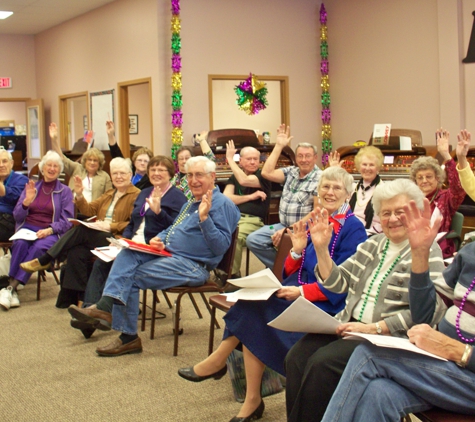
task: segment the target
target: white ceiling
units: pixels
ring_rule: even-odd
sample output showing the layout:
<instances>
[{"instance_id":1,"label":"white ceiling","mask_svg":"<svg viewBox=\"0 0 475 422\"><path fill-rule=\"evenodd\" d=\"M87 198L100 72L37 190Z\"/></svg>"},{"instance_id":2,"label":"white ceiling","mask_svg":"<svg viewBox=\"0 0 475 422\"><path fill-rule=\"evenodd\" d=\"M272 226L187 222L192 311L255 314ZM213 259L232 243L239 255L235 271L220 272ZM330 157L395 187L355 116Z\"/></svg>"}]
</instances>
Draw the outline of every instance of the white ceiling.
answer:
<instances>
[{"instance_id":1,"label":"white ceiling","mask_svg":"<svg viewBox=\"0 0 475 422\"><path fill-rule=\"evenodd\" d=\"M0 0L0 10L5 11L12 11L15 13L8 18L0 21L0 34L33 35L55 26L97 8L112 2L116 0Z\"/></svg>"}]
</instances>

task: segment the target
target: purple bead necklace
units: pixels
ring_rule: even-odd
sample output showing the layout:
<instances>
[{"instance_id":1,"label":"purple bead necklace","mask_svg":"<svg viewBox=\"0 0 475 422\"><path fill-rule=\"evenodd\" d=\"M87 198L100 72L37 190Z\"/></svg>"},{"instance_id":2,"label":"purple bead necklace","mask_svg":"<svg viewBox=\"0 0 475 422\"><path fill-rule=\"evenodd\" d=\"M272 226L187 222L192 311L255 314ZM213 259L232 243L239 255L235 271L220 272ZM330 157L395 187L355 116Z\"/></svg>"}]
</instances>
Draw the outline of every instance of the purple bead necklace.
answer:
<instances>
[{"instance_id":1,"label":"purple bead necklace","mask_svg":"<svg viewBox=\"0 0 475 422\"><path fill-rule=\"evenodd\" d=\"M330 249L330 257L333 259L335 248L339 235L344 224L348 218L354 215L353 213L350 213L345 216L344 221L340 226L335 236ZM307 283L301 281L301 275L305 260L305 256L306 248L302 249L302 254L300 267L298 273L298 283L302 285L307 284ZM310 235L309 231L307 234L307 240Z\"/></svg>"},{"instance_id":2,"label":"purple bead necklace","mask_svg":"<svg viewBox=\"0 0 475 422\"><path fill-rule=\"evenodd\" d=\"M475 285L475 277L467 290L461 302L458 313L456 319L456 330L458 335L460 339L464 341L464 342L471 343L475 342L475 338L469 339L464 337L461 332L460 325L460 321L462 312L466 301L468 297L468 296L473 289Z\"/></svg>"}]
</instances>

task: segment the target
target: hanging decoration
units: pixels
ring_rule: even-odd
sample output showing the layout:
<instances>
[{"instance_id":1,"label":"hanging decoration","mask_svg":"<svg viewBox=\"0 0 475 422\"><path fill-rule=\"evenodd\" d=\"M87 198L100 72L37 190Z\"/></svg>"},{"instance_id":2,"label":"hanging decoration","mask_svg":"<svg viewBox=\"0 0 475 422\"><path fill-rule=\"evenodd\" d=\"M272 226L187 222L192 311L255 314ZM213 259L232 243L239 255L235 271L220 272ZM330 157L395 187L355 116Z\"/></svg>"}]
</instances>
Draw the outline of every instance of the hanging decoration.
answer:
<instances>
[{"instance_id":1,"label":"hanging decoration","mask_svg":"<svg viewBox=\"0 0 475 422\"><path fill-rule=\"evenodd\" d=\"M180 54L181 48L181 40L180 33L181 29L180 10L180 0L171 0L171 10L172 14L171 23L171 29L172 33L171 40L171 47L172 53L171 66L172 72L171 85L173 90L171 98L171 103L173 111L171 115L171 122L173 127L171 135L172 144L171 155L174 160L176 160L176 152L181 146L183 142L183 132L182 128L183 120L183 114L181 110L183 103L181 90L182 86L181 71L181 58Z\"/></svg>"},{"instance_id":2,"label":"hanging decoration","mask_svg":"<svg viewBox=\"0 0 475 422\"><path fill-rule=\"evenodd\" d=\"M321 98L322 110L321 114L322 126L322 164L325 166L328 162L328 156L332 149L331 132L331 115L330 106L331 100L329 90L330 86L329 77L328 47L327 36L327 13L323 1L320 8L320 47L321 63L320 67L321 75L321 85L322 91Z\"/></svg>"},{"instance_id":3,"label":"hanging decoration","mask_svg":"<svg viewBox=\"0 0 475 422\"><path fill-rule=\"evenodd\" d=\"M250 73L249 77L238 85L234 89L238 97L236 101L240 110L242 110L249 115L255 115L266 108L268 104L266 97L268 91L266 87L266 84L258 80L256 76Z\"/></svg>"}]
</instances>

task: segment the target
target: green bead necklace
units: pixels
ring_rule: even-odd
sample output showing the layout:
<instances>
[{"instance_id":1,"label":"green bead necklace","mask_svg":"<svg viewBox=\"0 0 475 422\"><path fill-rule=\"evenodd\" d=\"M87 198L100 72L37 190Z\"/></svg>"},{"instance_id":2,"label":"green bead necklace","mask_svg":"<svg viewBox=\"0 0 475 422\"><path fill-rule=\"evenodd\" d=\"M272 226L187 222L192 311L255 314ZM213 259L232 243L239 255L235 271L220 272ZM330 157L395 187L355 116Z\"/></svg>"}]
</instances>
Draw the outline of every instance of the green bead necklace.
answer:
<instances>
[{"instance_id":1,"label":"green bead necklace","mask_svg":"<svg viewBox=\"0 0 475 422\"><path fill-rule=\"evenodd\" d=\"M368 288L359 316L358 321L361 322L364 312L366 306L374 283L377 278L385 260L388 249L390 242L388 238L386 244L383 250L382 258ZM392 263L390 267L384 275L377 289L375 300L375 305L378 299L381 287L385 280L389 275L402 257L399 254L393 263Z\"/></svg>"},{"instance_id":2,"label":"green bead necklace","mask_svg":"<svg viewBox=\"0 0 475 422\"><path fill-rule=\"evenodd\" d=\"M165 244L168 243L168 240L174 228L183 222L185 218L186 218L190 215L187 212L191 206L194 201L194 199L190 200L189 200L185 208L184 209L176 219L173 224L170 228L168 232L165 240Z\"/></svg>"}]
</instances>

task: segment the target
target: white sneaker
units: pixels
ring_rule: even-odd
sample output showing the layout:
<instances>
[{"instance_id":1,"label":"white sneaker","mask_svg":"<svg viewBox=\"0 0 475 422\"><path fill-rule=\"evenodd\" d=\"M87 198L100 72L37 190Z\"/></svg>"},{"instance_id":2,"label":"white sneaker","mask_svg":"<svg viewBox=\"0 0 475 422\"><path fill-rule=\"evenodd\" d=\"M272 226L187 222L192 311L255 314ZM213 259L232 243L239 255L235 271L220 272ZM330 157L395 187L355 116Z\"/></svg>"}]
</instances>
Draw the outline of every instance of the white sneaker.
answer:
<instances>
[{"instance_id":1,"label":"white sneaker","mask_svg":"<svg viewBox=\"0 0 475 422\"><path fill-rule=\"evenodd\" d=\"M0 290L0 306L2 306L5 310L9 310L11 306L12 296L13 289L11 285L7 287Z\"/></svg>"},{"instance_id":2,"label":"white sneaker","mask_svg":"<svg viewBox=\"0 0 475 422\"><path fill-rule=\"evenodd\" d=\"M20 303L19 299L18 294L15 290L13 290L11 299L10 304L10 308L13 308L20 307Z\"/></svg>"}]
</instances>

